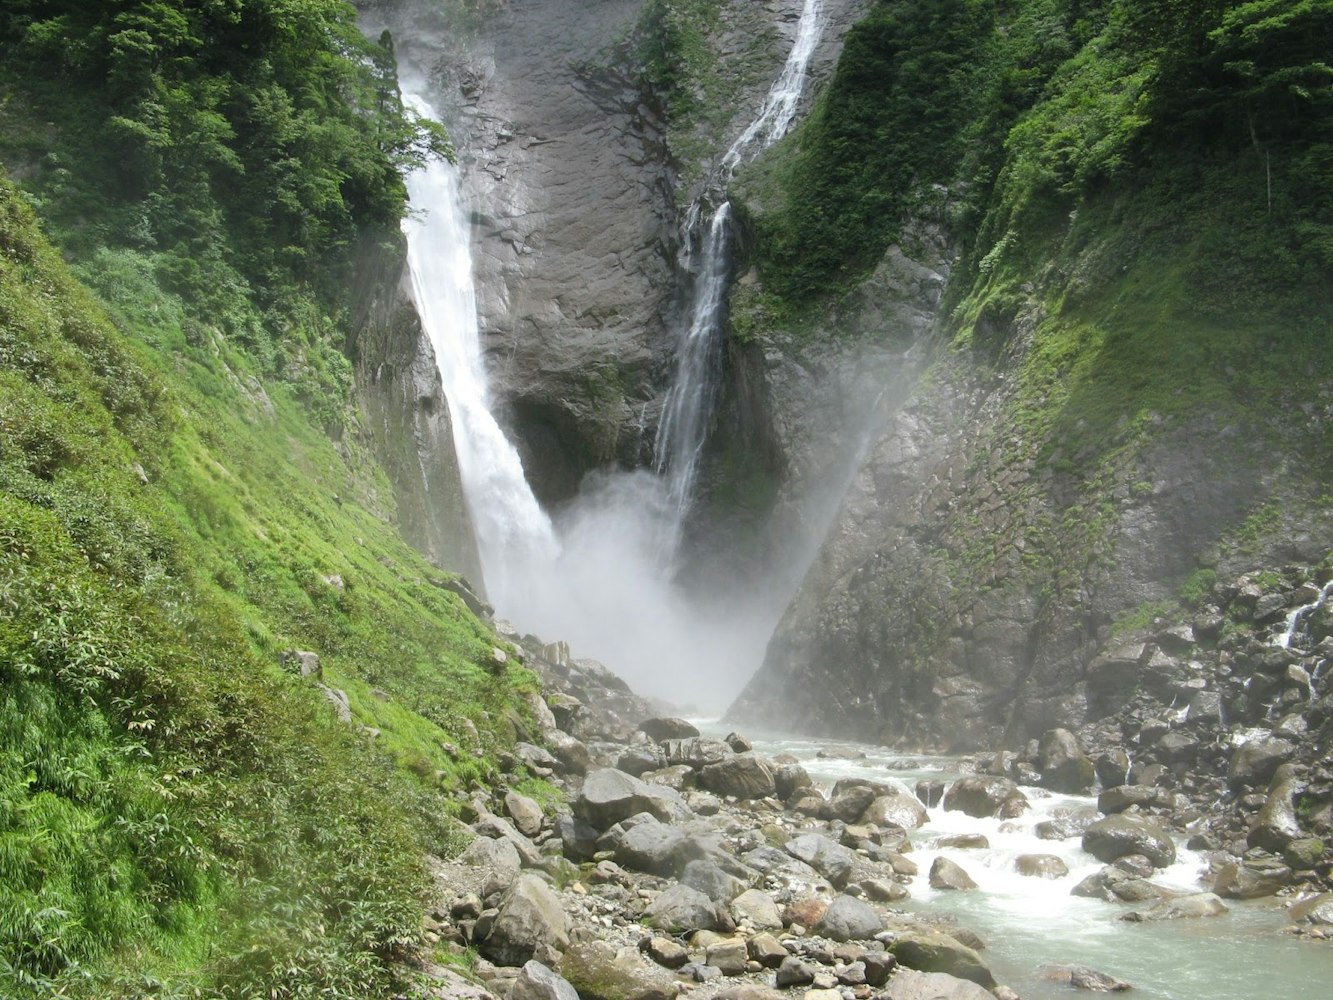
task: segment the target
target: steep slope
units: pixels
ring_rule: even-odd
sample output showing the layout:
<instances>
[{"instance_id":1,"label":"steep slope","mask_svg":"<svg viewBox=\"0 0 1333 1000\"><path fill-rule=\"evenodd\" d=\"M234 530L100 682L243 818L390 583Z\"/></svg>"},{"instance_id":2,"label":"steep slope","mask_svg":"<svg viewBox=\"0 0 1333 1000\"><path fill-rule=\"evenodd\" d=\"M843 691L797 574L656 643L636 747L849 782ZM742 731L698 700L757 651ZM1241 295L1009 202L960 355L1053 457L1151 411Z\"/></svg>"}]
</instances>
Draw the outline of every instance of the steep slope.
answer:
<instances>
[{"instance_id":1,"label":"steep slope","mask_svg":"<svg viewBox=\"0 0 1333 1000\"><path fill-rule=\"evenodd\" d=\"M1333 544L1329 507L1330 323L1329 74L1312 42L1333 23L1329 4L1279 1L1186 10L1148 2L1041 3L936 5L928 15L901 3L881 2L851 35L837 71L805 129L750 179L757 277L735 304L745 335L798 358L845 354L845 342L891 336L884 324L858 325L854 308L868 275L895 257L930 261L920 228L940 224L958 258L926 341L932 359L864 463L824 548L770 646L766 663L732 711L741 719L911 743L968 746L1022 739L1085 718L1087 667L1113 637L1168 610L1206 574L1324 560Z\"/></svg>"}]
</instances>

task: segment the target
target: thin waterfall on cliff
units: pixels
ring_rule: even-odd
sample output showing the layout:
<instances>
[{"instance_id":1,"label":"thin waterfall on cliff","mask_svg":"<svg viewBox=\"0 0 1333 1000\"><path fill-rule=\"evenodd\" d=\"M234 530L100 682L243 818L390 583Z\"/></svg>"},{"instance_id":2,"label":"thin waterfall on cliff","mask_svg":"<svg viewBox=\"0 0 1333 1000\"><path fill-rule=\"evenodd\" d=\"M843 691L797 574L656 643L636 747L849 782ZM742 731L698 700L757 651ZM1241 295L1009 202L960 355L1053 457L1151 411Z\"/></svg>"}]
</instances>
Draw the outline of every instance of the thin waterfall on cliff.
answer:
<instances>
[{"instance_id":1,"label":"thin waterfall on cliff","mask_svg":"<svg viewBox=\"0 0 1333 1000\"><path fill-rule=\"evenodd\" d=\"M506 604L521 600L534 566L551 564L559 551L553 528L527 483L519 456L493 417L480 346L468 224L464 215L458 171L453 164L437 160L406 177L413 212L404 222L414 297L423 326L434 350L451 413L452 428L464 493L477 539L485 585L493 600ZM420 98L407 94L403 100L418 114L435 118L433 110Z\"/></svg>"},{"instance_id":2,"label":"thin waterfall on cliff","mask_svg":"<svg viewBox=\"0 0 1333 1000\"><path fill-rule=\"evenodd\" d=\"M666 398L655 444L655 468L664 475L668 501L666 505L674 520L662 534L675 549L689 508L696 474L721 380L722 339L731 274L730 248L732 236L730 201L723 200L713 214L696 266L692 252L695 229L701 224L708 199L723 194L735 171L752 150L765 148L780 139L791 125L807 78L808 64L823 31L823 0L805 0L791 51L757 115L723 156L704 193L690 206L685 223L686 271L697 271L689 316L678 346L676 376ZM673 550L665 554L669 563Z\"/></svg>"}]
</instances>

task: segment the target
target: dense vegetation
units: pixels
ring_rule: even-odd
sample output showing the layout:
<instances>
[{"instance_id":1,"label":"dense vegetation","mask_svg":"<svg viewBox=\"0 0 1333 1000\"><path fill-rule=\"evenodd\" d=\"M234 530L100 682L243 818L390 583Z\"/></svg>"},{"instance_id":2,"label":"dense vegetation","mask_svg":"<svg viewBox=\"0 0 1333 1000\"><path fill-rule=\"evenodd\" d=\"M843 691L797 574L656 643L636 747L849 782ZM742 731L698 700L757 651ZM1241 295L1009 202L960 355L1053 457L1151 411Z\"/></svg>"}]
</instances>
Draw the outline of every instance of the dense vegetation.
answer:
<instances>
[{"instance_id":1,"label":"dense vegetation","mask_svg":"<svg viewBox=\"0 0 1333 1000\"><path fill-rule=\"evenodd\" d=\"M416 944L428 881L423 856L456 846L453 794L495 773L495 752L513 738L532 676L493 659L494 637L395 532L392 488L359 438L346 357L345 290L359 244L391 238L404 205L397 168L442 146L443 135L401 114L389 40L362 42L350 6L336 0L233 0L82 3L17 0L0 10L0 155L21 188L0 181L0 994L7 996L362 997L386 993L402 975L394 961ZM352 721L343 722L318 682L280 669L280 652L317 650L329 688L343 691ZM73 264L72 269L38 232L38 220Z\"/></svg>"}]
</instances>

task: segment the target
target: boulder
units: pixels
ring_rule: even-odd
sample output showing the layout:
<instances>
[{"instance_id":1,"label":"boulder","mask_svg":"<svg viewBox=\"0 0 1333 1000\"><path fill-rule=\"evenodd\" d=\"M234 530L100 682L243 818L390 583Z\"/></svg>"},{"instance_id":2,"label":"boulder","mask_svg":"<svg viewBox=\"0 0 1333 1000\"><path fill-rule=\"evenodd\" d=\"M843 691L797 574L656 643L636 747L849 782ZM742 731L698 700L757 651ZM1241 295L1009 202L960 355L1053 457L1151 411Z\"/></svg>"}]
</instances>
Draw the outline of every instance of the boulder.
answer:
<instances>
[{"instance_id":1,"label":"boulder","mask_svg":"<svg viewBox=\"0 0 1333 1000\"><path fill-rule=\"evenodd\" d=\"M1275 853L1282 853L1291 842L1299 838L1302 833L1295 808L1295 798L1301 787L1294 779L1277 784L1269 793L1266 801L1248 832L1247 839L1249 846L1262 848Z\"/></svg>"},{"instance_id":2,"label":"boulder","mask_svg":"<svg viewBox=\"0 0 1333 1000\"><path fill-rule=\"evenodd\" d=\"M505 840L515 847L525 867L535 866L541 862L542 854L530 838L519 832L512 823L502 817L486 814L471 827L479 836Z\"/></svg>"},{"instance_id":3,"label":"boulder","mask_svg":"<svg viewBox=\"0 0 1333 1000\"><path fill-rule=\"evenodd\" d=\"M1148 909L1125 914L1121 919L1132 922L1141 922L1180 919L1189 919L1222 915L1230 909L1214 893L1194 893L1164 899Z\"/></svg>"},{"instance_id":4,"label":"boulder","mask_svg":"<svg viewBox=\"0 0 1333 1000\"><path fill-rule=\"evenodd\" d=\"M897 826L905 830L916 829L925 824L928 818L927 810L917 798L901 791L877 796L864 811L860 818L862 823L883 827Z\"/></svg>"},{"instance_id":5,"label":"boulder","mask_svg":"<svg viewBox=\"0 0 1333 1000\"><path fill-rule=\"evenodd\" d=\"M883 917L873 907L859 899L844 894L836 897L830 904L814 928L815 933L836 941L864 940L872 938L884 929Z\"/></svg>"},{"instance_id":6,"label":"boulder","mask_svg":"<svg viewBox=\"0 0 1333 1000\"><path fill-rule=\"evenodd\" d=\"M715 903L727 904L745 891L746 885L739 879L725 871L716 863L710 860L701 858L688 861L680 877L680 883L695 889L704 894Z\"/></svg>"},{"instance_id":7,"label":"boulder","mask_svg":"<svg viewBox=\"0 0 1333 1000\"><path fill-rule=\"evenodd\" d=\"M828 803L829 816L847 823L854 823L858 821L877 796L874 789L861 785L856 785L848 787L836 788Z\"/></svg>"},{"instance_id":8,"label":"boulder","mask_svg":"<svg viewBox=\"0 0 1333 1000\"><path fill-rule=\"evenodd\" d=\"M706 964L719 969L724 976L735 976L745 974L749 958L745 940L740 938L732 938L709 945L706 950Z\"/></svg>"},{"instance_id":9,"label":"boulder","mask_svg":"<svg viewBox=\"0 0 1333 1000\"><path fill-rule=\"evenodd\" d=\"M590 764L590 756L586 745L574 736L560 730L555 730L545 734L545 740L552 756L556 762L555 770L567 775L584 775Z\"/></svg>"},{"instance_id":10,"label":"boulder","mask_svg":"<svg viewBox=\"0 0 1333 1000\"><path fill-rule=\"evenodd\" d=\"M580 1000L578 993L568 981L540 962L532 960L525 963L514 982L510 995L510 1000Z\"/></svg>"},{"instance_id":11,"label":"boulder","mask_svg":"<svg viewBox=\"0 0 1333 1000\"><path fill-rule=\"evenodd\" d=\"M1303 900L1293 905L1288 912L1289 920L1294 924L1327 927L1333 927L1333 893L1323 893Z\"/></svg>"},{"instance_id":12,"label":"boulder","mask_svg":"<svg viewBox=\"0 0 1333 1000\"><path fill-rule=\"evenodd\" d=\"M608 837L612 841L615 861L626 868L666 877L678 875L692 861L704 858L709 853L705 844L674 827L644 816L643 821L637 822L621 833Z\"/></svg>"},{"instance_id":13,"label":"boulder","mask_svg":"<svg viewBox=\"0 0 1333 1000\"><path fill-rule=\"evenodd\" d=\"M689 954L686 948L671 938L662 936L654 936L642 947L645 953L657 964L670 969L677 969L689 962Z\"/></svg>"},{"instance_id":14,"label":"boulder","mask_svg":"<svg viewBox=\"0 0 1333 1000\"><path fill-rule=\"evenodd\" d=\"M1222 898L1239 899L1252 899L1274 895L1292 880L1292 870L1276 858L1247 858L1241 861L1225 864L1218 871L1213 884L1213 892Z\"/></svg>"},{"instance_id":15,"label":"boulder","mask_svg":"<svg viewBox=\"0 0 1333 1000\"><path fill-rule=\"evenodd\" d=\"M512 882L520 872L522 865L521 857L514 845L506 840L497 840L485 837L476 837L458 858L460 863L488 870L496 874L506 883Z\"/></svg>"},{"instance_id":16,"label":"boulder","mask_svg":"<svg viewBox=\"0 0 1333 1000\"><path fill-rule=\"evenodd\" d=\"M484 956L499 965L520 966L530 961L539 945L563 951L569 944L569 924L556 893L539 877L530 873L519 876L505 894L488 934L478 947Z\"/></svg>"},{"instance_id":17,"label":"boulder","mask_svg":"<svg viewBox=\"0 0 1333 1000\"><path fill-rule=\"evenodd\" d=\"M959 865L947 858L941 856L936 858L932 864L928 877L929 885L933 888L939 890L970 890L978 888L977 884Z\"/></svg>"},{"instance_id":18,"label":"boulder","mask_svg":"<svg viewBox=\"0 0 1333 1000\"><path fill-rule=\"evenodd\" d=\"M1157 797L1157 789L1141 785L1120 785L1103 790L1098 796L1097 807L1102 813L1110 815L1122 812L1133 806L1147 806L1153 804Z\"/></svg>"},{"instance_id":19,"label":"boulder","mask_svg":"<svg viewBox=\"0 0 1333 1000\"><path fill-rule=\"evenodd\" d=\"M856 867L856 856L852 851L818 834L806 834L788 841L784 846L787 853L810 866L827 880L836 889L845 888Z\"/></svg>"},{"instance_id":20,"label":"boulder","mask_svg":"<svg viewBox=\"0 0 1333 1000\"><path fill-rule=\"evenodd\" d=\"M722 741L693 737L686 739L670 739L662 743L667 765L686 765L698 771L709 764L718 763L734 753L731 748Z\"/></svg>"},{"instance_id":21,"label":"boulder","mask_svg":"<svg viewBox=\"0 0 1333 1000\"><path fill-rule=\"evenodd\" d=\"M724 738L724 742L734 751L738 753L748 752L754 749L751 742L748 738L737 732L731 732Z\"/></svg>"},{"instance_id":22,"label":"boulder","mask_svg":"<svg viewBox=\"0 0 1333 1000\"><path fill-rule=\"evenodd\" d=\"M715 1000L791 1000L788 996L774 989L759 985L747 983L727 988L715 994Z\"/></svg>"},{"instance_id":23,"label":"boulder","mask_svg":"<svg viewBox=\"0 0 1333 1000\"><path fill-rule=\"evenodd\" d=\"M665 768L666 756L658 746L640 744L626 748L616 759L616 769L636 777L641 777L647 772Z\"/></svg>"},{"instance_id":24,"label":"boulder","mask_svg":"<svg viewBox=\"0 0 1333 1000\"><path fill-rule=\"evenodd\" d=\"M1120 884L1131 880L1131 876L1120 870L1113 867L1107 867L1087 876L1071 889L1071 895L1086 898L1093 898L1112 901L1118 898L1115 890Z\"/></svg>"},{"instance_id":25,"label":"boulder","mask_svg":"<svg viewBox=\"0 0 1333 1000\"><path fill-rule=\"evenodd\" d=\"M1234 750L1228 769L1228 782L1233 790L1239 790L1247 786L1261 788L1267 785L1281 764L1290 759L1295 751L1295 746L1287 740L1269 737L1263 737L1247 741Z\"/></svg>"},{"instance_id":26,"label":"boulder","mask_svg":"<svg viewBox=\"0 0 1333 1000\"><path fill-rule=\"evenodd\" d=\"M721 921L717 905L701 892L688 886L676 883L660 893L646 908L643 915L643 922L661 930L674 934L687 934L697 930L710 930L723 929L726 925Z\"/></svg>"},{"instance_id":27,"label":"boulder","mask_svg":"<svg viewBox=\"0 0 1333 1000\"><path fill-rule=\"evenodd\" d=\"M1015 869L1020 875L1050 879L1059 879L1069 874L1069 869L1065 862L1057 856L1046 854L1025 854L1015 858Z\"/></svg>"},{"instance_id":28,"label":"boulder","mask_svg":"<svg viewBox=\"0 0 1333 1000\"><path fill-rule=\"evenodd\" d=\"M811 787L812 782L807 771L798 763L787 763L779 766L775 769L773 774L776 797L786 803L797 790Z\"/></svg>"},{"instance_id":29,"label":"boulder","mask_svg":"<svg viewBox=\"0 0 1333 1000\"><path fill-rule=\"evenodd\" d=\"M957 810L977 818L987 818L999 815L1016 815L1028 806L1027 799L1012 780L995 776L974 775L959 778L948 789L942 802L944 810Z\"/></svg>"},{"instance_id":30,"label":"boulder","mask_svg":"<svg viewBox=\"0 0 1333 1000\"><path fill-rule=\"evenodd\" d=\"M930 929L920 928L901 933L887 943L887 948L894 956L900 966L922 972L939 972L970 981L988 989L995 985L994 977L977 952L950 935ZM893 982L903 973L899 971L889 982Z\"/></svg>"},{"instance_id":31,"label":"boulder","mask_svg":"<svg viewBox=\"0 0 1333 1000\"><path fill-rule=\"evenodd\" d=\"M541 806L533 799L511 790L504 797L505 809L514 825L520 833L530 838L540 833L545 818Z\"/></svg>"},{"instance_id":32,"label":"boulder","mask_svg":"<svg viewBox=\"0 0 1333 1000\"><path fill-rule=\"evenodd\" d=\"M1036 969L1036 978L1043 981L1067 984L1075 988L1101 992L1125 991L1133 988L1130 983L1086 966L1076 965L1044 965Z\"/></svg>"},{"instance_id":33,"label":"boulder","mask_svg":"<svg viewBox=\"0 0 1333 1000\"><path fill-rule=\"evenodd\" d=\"M558 970L577 991L582 1000L674 1000L680 991L680 985L672 974L657 966L647 962L632 948L617 949L604 941L594 940L574 944L565 951L558 964Z\"/></svg>"},{"instance_id":34,"label":"boulder","mask_svg":"<svg viewBox=\"0 0 1333 1000\"><path fill-rule=\"evenodd\" d=\"M558 813L553 825L553 832L561 840L564 856L577 863L591 861L597 849L598 831L589 824L566 811Z\"/></svg>"},{"instance_id":35,"label":"boulder","mask_svg":"<svg viewBox=\"0 0 1333 1000\"><path fill-rule=\"evenodd\" d=\"M889 903L897 902L910 897L909 891L899 882L889 879L872 879L864 880L858 883L860 888L866 897L872 901Z\"/></svg>"},{"instance_id":36,"label":"boulder","mask_svg":"<svg viewBox=\"0 0 1333 1000\"><path fill-rule=\"evenodd\" d=\"M605 830L620 821L642 812L649 812L663 822L682 817L687 811L677 792L662 785L651 785L621 771L611 768L600 768L589 773L573 803L573 812L598 830Z\"/></svg>"},{"instance_id":37,"label":"boulder","mask_svg":"<svg viewBox=\"0 0 1333 1000\"><path fill-rule=\"evenodd\" d=\"M1089 826L1082 836L1082 848L1104 863L1108 863L1126 855L1141 854L1147 857L1158 867L1165 867L1175 862L1176 848L1168 833L1155 823L1143 817L1126 814L1117 814L1097 821Z\"/></svg>"},{"instance_id":38,"label":"boulder","mask_svg":"<svg viewBox=\"0 0 1333 1000\"><path fill-rule=\"evenodd\" d=\"M897 971L888 981L884 991L878 995L881 1000L995 1000L995 995L988 990L969 980L938 972L920 972L905 968Z\"/></svg>"},{"instance_id":39,"label":"boulder","mask_svg":"<svg viewBox=\"0 0 1333 1000\"><path fill-rule=\"evenodd\" d=\"M676 739L686 739L700 736L700 732L694 725L683 719L672 717L655 717L640 722L637 728L655 743Z\"/></svg>"},{"instance_id":40,"label":"boulder","mask_svg":"<svg viewBox=\"0 0 1333 1000\"><path fill-rule=\"evenodd\" d=\"M1038 744L1037 767L1041 774L1041 782L1043 786L1058 792L1073 794L1084 792L1093 785L1096 776L1093 763L1082 751L1075 736L1068 729L1056 728L1048 731L1042 736Z\"/></svg>"},{"instance_id":41,"label":"boulder","mask_svg":"<svg viewBox=\"0 0 1333 1000\"><path fill-rule=\"evenodd\" d=\"M1283 860L1292 868L1297 871L1304 871L1312 869L1324 859L1326 852L1325 843L1318 837L1305 837L1291 841L1283 850Z\"/></svg>"},{"instance_id":42,"label":"boulder","mask_svg":"<svg viewBox=\"0 0 1333 1000\"><path fill-rule=\"evenodd\" d=\"M984 850L990 847L989 839L983 834L977 833L965 833L939 837L932 841L932 845L938 848L950 848L966 850Z\"/></svg>"},{"instance_id":43,"label":"boulder","mask_svg":"<svg viewBox=\"0 0 1333 1000\"><path fill-rule=\"evenodd\" d=\"M752 799L765 798L775 794L775 785L772 767L764 758L752 752L734 754L715 763L706 765L700 770L699 781L702 787L723 796L733 796L739 799Z\"/></svg>"},{"instance_id":44,"label":"boulder","mask_svg":"<svg viewBox=\"0 0 1333 1000\"><path fill-rule=\"evenodd\" d=\"M775 977L776 985L781 989L813 983L814 975L814 970L804 962L794 956L789 956L781 961Z\"/></svg>"},{"instance_id":45,"label":"boulder","mask_svg":"<svg viewBox=\"0 0 1333 1000\"><path fill-rule=\"evenodd\" d=\"M771 933L761 932L750 938L747 943L747 952L749 959L757 962L765 968L777 968L789 956L789 952Z\"/></svg>"},{"instance_id":46,"label":"boulder","mask_svg":"<svg viewBox=\"0 0 1333 1000\"><path fill-rule=\"evenodd\" d=\"M775 901L767 893L757 889L747 889L730 901L730 910L737 923L747 923L757 931L781 929L783 925L780 911Z\"/></svg>"}]
</instances>

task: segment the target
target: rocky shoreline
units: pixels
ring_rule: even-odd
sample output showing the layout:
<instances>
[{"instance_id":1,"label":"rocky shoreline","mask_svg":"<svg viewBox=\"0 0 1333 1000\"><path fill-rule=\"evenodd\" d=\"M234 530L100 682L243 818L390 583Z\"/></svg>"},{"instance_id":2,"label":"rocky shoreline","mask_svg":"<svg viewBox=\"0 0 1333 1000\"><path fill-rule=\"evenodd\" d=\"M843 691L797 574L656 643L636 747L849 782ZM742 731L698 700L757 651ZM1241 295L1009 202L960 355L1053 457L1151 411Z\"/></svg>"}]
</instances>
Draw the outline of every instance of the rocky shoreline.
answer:
<instances>
[{"instance_id":1,"label":"rocky shoreline","mask_svg":"<svg viewBox=\"0 0 1333 1000\"><path fill-rule=\"evenodd\" d=\"M1076 731L1055 728L1023 749L967 757L955 782L919 781L910 795L891 779L848 778L823 791L793 756L762 756L740 733L714 740L645 703L604 667L498 625L543 678L546 693L532 702L537 730L504 762L510 787L532 774L549 779L564 800L544 807L508 786L475 791L464 810L476 839L457 860L438 865L439 898L426 937L438 956L451 955L469 970L426 962L436 996L525 1000L669 1000L681 994L729 1000L898 1000L1008 998L1018 994L994 979L981 938L949 917L899 909L919 871L909 835L936 809L1016 821L1030 812L1029 794L1099 792L1096 805L1056 811L1035 829L1042 840L1075 842L1105 865L1072 890L1121 908L1127 922L1203 918L1227 912L1229 901L1276 895L1289 899L1290 932L1314 938L1333 937L1328 840L1333 778L1314 741L1292 738L1297 719L1325 726L1327 698L1292 699L1285 692L1323 671L1333 639L1306 634L1295 649L1217 633L1210 672L1201 653L1213 617L1250 600L1244 587L1215 591L1226 603L1205 607L1192 627L1164 626L1144 642L1109 654L1102 669L1109 677L1126 662L1161 684L1139 686L1119 705ZM972 834L933 843L953 850L928 866L933 890L976 892L965 853L985 840ZM1178 843L1200 853L1208 865L1196 892L1163 886L1153 876L1175 861ZM1091 968L1061 965L1032 970L1036 977L1091 990L1124 990L1130 985ZM1017 872L1033 878L1060 878L1069 873L1060 856L1035 853L1015 859ZM1217 707L1242 696L1246 710L1230 721ZM1259 690L1292 711L1269 714ZM1277 678L1265 688L1253 677Z\"/></svg>"}]
</instances>

